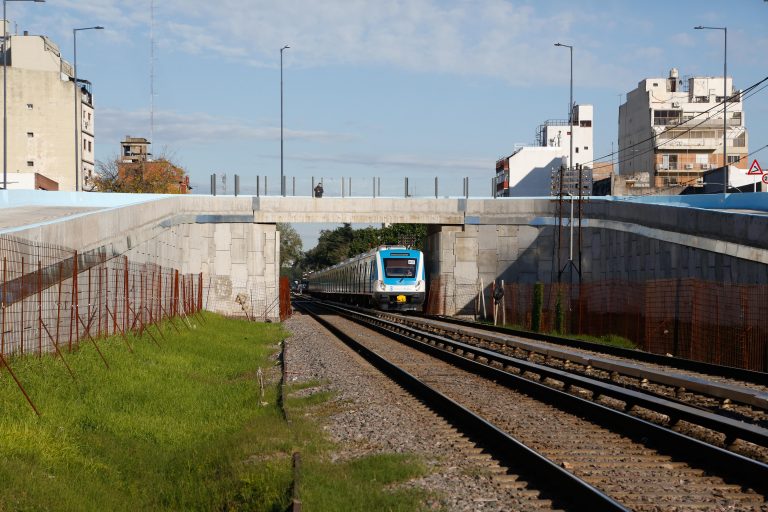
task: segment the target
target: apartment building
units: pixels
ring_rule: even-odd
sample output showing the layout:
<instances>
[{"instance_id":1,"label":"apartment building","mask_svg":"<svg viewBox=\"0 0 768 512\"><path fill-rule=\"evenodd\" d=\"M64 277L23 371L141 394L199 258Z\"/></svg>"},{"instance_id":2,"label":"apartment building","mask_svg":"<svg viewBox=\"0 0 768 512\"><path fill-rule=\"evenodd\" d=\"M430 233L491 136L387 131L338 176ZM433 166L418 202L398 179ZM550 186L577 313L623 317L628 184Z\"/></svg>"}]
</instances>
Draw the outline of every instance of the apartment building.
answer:
<instances>
[{"instance_id":1,"label":"apartment building","mask_svg":"<svg viewBox=\"0 0 768 512\"><path fill-rule=\"evenodd\" d=\"M724 114L723 79L728 99L725 112L727 155L731 185L737 186L746 177L748 142L740 91L734 90L731 77L680 77L677 69L673 68L667 78L648 78L640 81L637 88L627 93L625 102L619 107L619 174L649 173L652 187L701 184L703 173L723 166L723 144Z\"/></svg>"},{"instance_id":2,"label":"apartment building","mask_svg":"<svg viewBox=\"0 0 768 512\"><path fill-rule=\"evenodd\" d=\"M579 195L579 184L582 190L581 195L589 195L592 187L591 168L594 159L593 136L593 105L574 105L572 113L573 121L573 166L569 168L568 162L571 154L571 120L548 120L537 127L534 145L518 145L513 153L496 161L496 195L504 197L527 197L557 195L560 189L560 168L565 169L563 176L563 193L568 194Z\"/></svg>"},{"instance_id":3,"label":"apartment building","mask_svg":"<svg viewBox=\"0 0 768 512\"><path fill-rule=\"evenodd\" d=\"M73 78L74 72L72 65L63 59L59 47L47 36L23 34L9 36L6 53L7 91L7 166L8 188L40 188L66 190L76 190L76 168L80 181L80 190L88 190L95 168L95 117L91 84L87 80L79 79L76 89ZM75 144L78 145L77 168L75 162ZM75 125L75 110L79 121Z\"/></svg>"}]
</instances>

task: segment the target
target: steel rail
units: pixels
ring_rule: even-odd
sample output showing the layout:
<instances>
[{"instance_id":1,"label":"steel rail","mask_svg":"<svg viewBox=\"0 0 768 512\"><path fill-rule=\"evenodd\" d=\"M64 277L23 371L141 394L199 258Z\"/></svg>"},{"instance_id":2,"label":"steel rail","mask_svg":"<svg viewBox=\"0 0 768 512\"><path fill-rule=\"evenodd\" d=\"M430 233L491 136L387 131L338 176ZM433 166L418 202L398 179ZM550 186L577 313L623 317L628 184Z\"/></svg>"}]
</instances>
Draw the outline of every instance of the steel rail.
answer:
<instances>
[{"instance_id":1,"label":"steel rail","mask_svg":"<svg viewBox=\"0 0 768 512\"><path fill-rule=\"evenodd\" d=\"M531 474L542 484L537 487L545 490L553 496L568 496L557 500L585 509L605 511L627 511L628 509L599 490L554 463L481 417L475 414L396 365L377 354L317 314L304 302L295 301L294 306L310 315L333 334L354 350L380 371L388 376L464 432L476 443L508 464L514 466L515 470Z\"/></svg>"},{"instance_id":2,"label":"steel rail","mask_svg":"<svg viewBox=\"0 0 768 512\"><path fill-rule=\"evenodd\" d=\"M549 343L607 354L678 369L698 372L714 376L736 379L755 384L768 386L768 372L763 372L715 364L678 357L674 357L637 350L607 345L568 337L484 324L472 321L442 316L424 317L431 318L453 324L540 341L544 341Z\"/></svg>"},{"instance_id":3,"label":"steel rail","mask_svg":"<svg viewBox=\"0 0 768 512\"><path fill-rule=\"evenodd\" d=\"M768 429L747 423L661 397L629 389L596 379L505 355L427 332L414 330L418 335L486 358L491 361L520 368L521 373L530 372L540 375L542 380L546 378L562 382L566 387L577 387L591 391L596 396L606 396L625 402L627 410L634 406L641 406L647 409L667 415L672 425L682 420L723 433L730 442L736 439L740 439L768 447ZM390 328L402 328L402 324L392 322L376 317L364 315L378 322L385 322ZM365 315L358 311L352 314Z\"/></svg>"},{"instance_id":4,"label":"steel rail","mask_svg":"<svg viewBox=\"0 0 768 512\"><path fill-rule=\"evenodd\" d=\"M344 310L346 317L417 347L427 353L469 371L511 388L524 392L564 410L596 422L627 435L654 440L656 446L680 455L687 461L693 462L725 478L738 479L740 484L747 485L768 494L768 465L677 432L670 429L527 378L476 361L388 329L383 324L401 330L406 330L405 326L356 311L346 310L338 306L322 305L340 313ZM630 404L651 404L660 399L643 397L641 393L631 392L615 386L610 387L598 381L589 382L590 379L506 356L419 330L416 334L423 339L428 339L504 364L510 364L540 375L543 382L547 378L563 381L577 387L591 389L602 395L615 397ZM757 429L764 431L760 437L764 439L765 429L743 427L753 427L725 418L705 418L701 421L715 422L720 428L732 433L739 432L738 438L758 436ZM686 406L686 410L677 404L669 403L665 409L673 413L672 419L692 419L703 412ZM724 467L728 473L722 474Z\"/></svg>"}]
</instances>

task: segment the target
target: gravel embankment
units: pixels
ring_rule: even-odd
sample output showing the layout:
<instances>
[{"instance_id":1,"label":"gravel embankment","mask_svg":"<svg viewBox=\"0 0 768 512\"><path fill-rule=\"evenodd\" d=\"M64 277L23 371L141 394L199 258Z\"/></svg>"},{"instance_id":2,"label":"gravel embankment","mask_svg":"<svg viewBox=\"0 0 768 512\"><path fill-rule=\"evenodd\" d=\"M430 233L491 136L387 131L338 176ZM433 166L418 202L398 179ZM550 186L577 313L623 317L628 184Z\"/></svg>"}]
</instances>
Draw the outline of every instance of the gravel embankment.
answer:
<instances>
[{"instance_id":1,"label":"gravel embankment","mask_svg":"<svg viewBox=\"0 0 768 512\"><path fill-rule=\"evenodd\" d=\"M339 412L327 417L318 417L331 439L339 443L338 451L331 456L335 459L346 459L372 453L412 453L421 457L429 468L429 475L405 484L429 490L435 496L426 504L429 508L456 511L542 510L550 507L548 500L541 500L529 491L519 489L521 482L513 482L510 477L505 478L495 463L474 454L472 445L452 432L450 426L377 371L347 347L320 328L311 318L298 312L284 324L293 335L286 341L286 366L289 382L319 380L325 384L302 393L330 390L335 393L333 400Z\"/></svg>"}]
</instances>

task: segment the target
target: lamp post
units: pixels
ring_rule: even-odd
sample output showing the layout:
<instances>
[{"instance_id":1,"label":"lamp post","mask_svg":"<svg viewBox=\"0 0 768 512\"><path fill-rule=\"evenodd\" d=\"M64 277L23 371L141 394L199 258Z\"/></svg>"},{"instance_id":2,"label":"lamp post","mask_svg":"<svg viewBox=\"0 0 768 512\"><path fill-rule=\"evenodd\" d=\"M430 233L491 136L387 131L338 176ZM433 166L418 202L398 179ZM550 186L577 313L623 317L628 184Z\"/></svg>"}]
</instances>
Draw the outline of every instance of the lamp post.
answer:
<instances>
[{"instance_id":1,"label":"lamp post","mask_svg":"<svg viewBox=\"0 0 768 512\"><path fill-rule=\"evenodd\" d=\"M569 172L573 167L573 141L574 137L573 116L573 46L557 42L553 46L568 48L570 53L570 90L568 116L569 120L569 161L568 166ZM557 257L558 267L558 281L559 283L564 267L560 269L560 250L561 238L560 233L562 222L562 199L563 181L564 177L561 170L560 181L560 192L558 218L558 253ZM571 218L570 231L570 239L571 251L569 254L569 264L573 266L572 255L573 234L572 229L572 220ZM572 199L571 201L571 209L573 206Z\"/></svg>"},{"instance_id":2,"label":"lamp post","mask_svg":"<svg viewBox=\"0 0 768 512\"><path fill-rule=\"evenodd\" d=\"M280 49L280 136L280 184L281 196L285 196L285 190L283 160L283 83L283 51L290 48L288 45L286 45Z\"/></svg>"},{"instance_id":3,"label":"lamp post","mask_svg":"<svg viewBox=\"0 0 768 512\"><path fill-rule=\"evenodd\" d=\"M696 26L694 29L703 30L722 30L724 34L724 55L723 78L723 147L724 189L723 193L726 194L728 192L729 172L727 154L727 101L728 97L727 90L727 27Z\"/></svg>"},{"instance_id":4,"label":"lamp post","mask_svg":"<svg viewBox=\"0 0 768 512\"><path fill-rule=\"evenodd\" d=\"M569 144L570 148L569 169L573 169L573 139L574 135L573 130L573 63L573 46L559 43L555 43L555 46L568 48L570 52L570 92L569 109L568 113L570 129Z\"/></svg>"},{"instance_id":5,"label":"lamp post","mask_svg":"<svg viewBox=\"0 0 768 512\"><path fill-rule=\"evenodd\" d=\"M73 72L74 88L74 119L75 159L75 179L76 191L80 191L80 181L79 174L80 170L79 149L80 141L78 135L78 118L79 104L78 89L77 66L77 32L87 30L102 30L105 28L101 26L93 26L91 27L77 28L73 29L74 57L74 68Z\"/></svg>"},{"instance_id":6,"label":"lamp post","mask_svg":"<svg viewBox=\"0 0 768 512\"><path fill-rule=\"evenodd\" d=\"M11 1L31 1L44 4L45 0L3 0L3 22L4 28L2 45L3 65L3 189L7 191L7 40L8 36L7 31L6 2Z\"/></svg>"}]
</instances>

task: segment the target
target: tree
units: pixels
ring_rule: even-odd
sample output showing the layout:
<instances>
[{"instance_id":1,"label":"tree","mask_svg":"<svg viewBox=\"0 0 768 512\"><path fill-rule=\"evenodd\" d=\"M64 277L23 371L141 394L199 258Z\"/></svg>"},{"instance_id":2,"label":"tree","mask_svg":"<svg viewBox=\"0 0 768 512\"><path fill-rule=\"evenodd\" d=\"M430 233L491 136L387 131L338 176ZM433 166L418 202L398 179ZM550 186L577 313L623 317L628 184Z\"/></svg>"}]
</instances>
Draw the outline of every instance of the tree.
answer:
<instances>
[{"instance_id":1,"label":"tree","mask_svg":"<svg viewBox=\"0 0 768 512\"><path fill-rule=\"evenodd\" d=\"M299 265L306 270L317 270L331 266L353 256L357 255L382 245L405 245L419 249L423 249L423 242L426 238L426 225L420 224L394 224L381 228L368 227L356 230L352 229L351 224L347 223L333 230L323 230L320 235L317 246L306 253Z\"/></svg>"},{"instance_id":2,"label":"tree","mask_svg":"<svg viewBox=\"0 0 768 512\"><path fill-rule=\"evenodd\" d=\"M163 157L157 159L133 162L124 162L117 156L105 162L101 161L97 162L96 173L94 177L92 190L105 192L142 193L161 193L170 194L189 193L189 180L183 168L173 163L170 159Z\"/></svg>"},{"instance_id":3,"label":"tree","mask_svg":"<svg viewBox=\"0 0 768 512\"><path fill-rule=\"evenodd\" d=\"M286 268L295 267L297 263L303 256L302 247L303 245L300 237L294 228L289 223L277 223L276 227L280 234L280 263L281 269Z\"/></svg>"}]
</instances>

